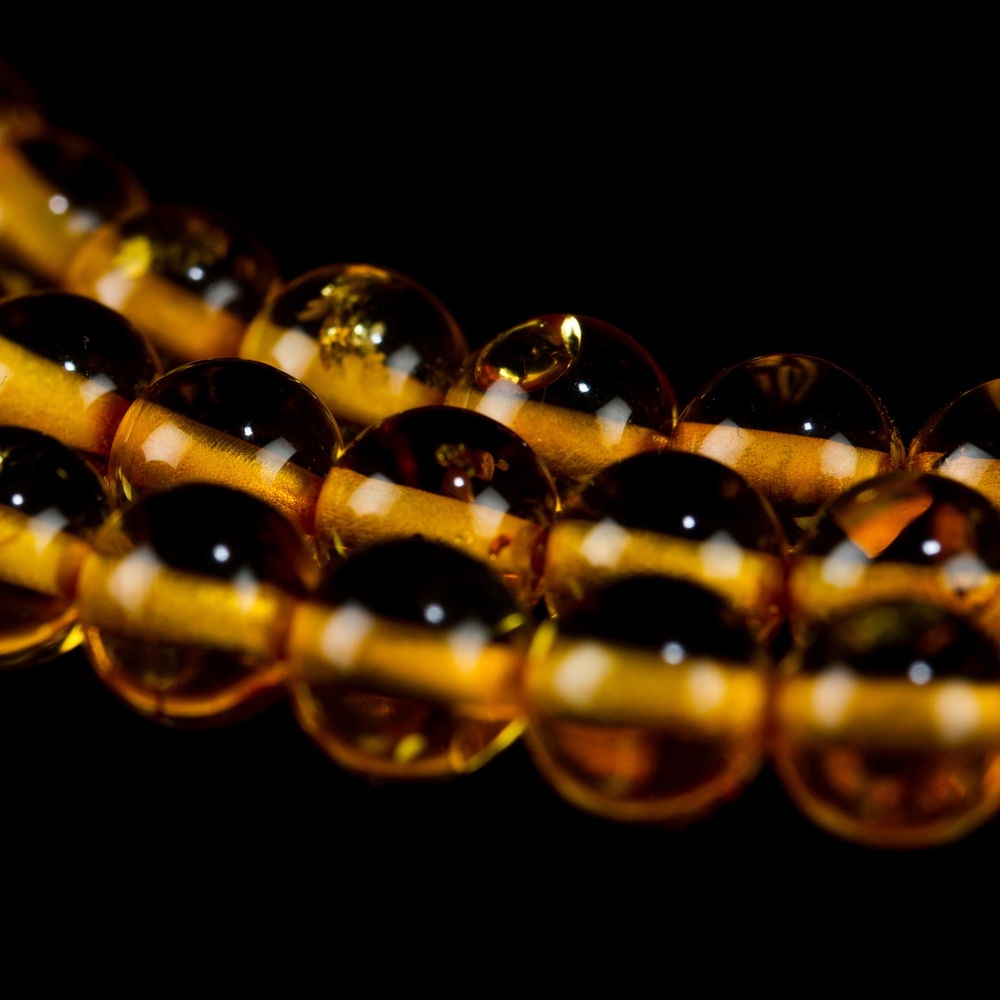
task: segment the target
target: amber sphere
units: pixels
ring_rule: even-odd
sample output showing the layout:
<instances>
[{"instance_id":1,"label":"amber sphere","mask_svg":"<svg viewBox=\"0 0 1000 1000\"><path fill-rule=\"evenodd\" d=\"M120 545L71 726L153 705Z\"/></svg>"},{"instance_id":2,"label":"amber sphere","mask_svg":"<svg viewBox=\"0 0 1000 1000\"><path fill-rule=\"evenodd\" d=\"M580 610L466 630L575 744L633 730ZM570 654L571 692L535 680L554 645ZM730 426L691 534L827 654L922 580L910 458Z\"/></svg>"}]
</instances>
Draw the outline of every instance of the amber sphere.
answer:
<instances>
[{"instance_id":1,"label":"amber sphere","mask_svg":"<svg viewBox=\"0 0 1000 1000\"><path fill-rule=\"evenodd\" d=\"M119 504L147 491L164 489L186 482L206 482L232 486L272 504L307 532L312 533L317 498L322 484L342 446L338 426L315 395L299 381L267 365L236 359L221 359L191 363L166 373L142 393L121 423L110 452L108 474L113 496Z\"/></svg>"},{"instance_id":2,"label":"amber sphere","mask_svg":"<svg viewBox=\"0 0 1000 1000\"><path fill-rule=\"evenodd\" d=\"M680 452L660 452L635 455L603 470L580 492L570 499L550 535L547 551L544 588L547 602L555 614L567 614L590 591L620 578L636 574L657 573L686 579L721 593L764 632L779 623L783 606L785 537L770 505L738 474L711 459Z\"/></svg>"},{"instance_id":3,"label":"amber sphere","mask_svg":"<svg viewBox=\"0 0 1000 1000\"><path fill-rule=\"evenodd\" d=\"M208 210L172 205L158 205L121 216L90 235L73 258L66 283L71 290L92 297L122 313L144 332L166 357L186 361L237 354L246 326L259 310L278 277L276 265L267 250L236 223Z\"/></svg>"},{"instance_id":4,"label":"amber sphere","mask_svg":"<svg viewBox=\"0 0 1000 1000\"><path fill-rule=\"evenodd\" d=\"M102 480L93 468L70 449L54 439L31 429L0 426L0 666L39 661L72 648L81 640L75 603L78 573L94 535L111 510Z\"/></svg>"},{"instance_id":5,"label":"amber sphere","mask_svg":"<svg viewBox=\"0 0 1000 1000\"><path fill-rule=\"evenodd\" d=\"M123 318L110 309L82 297L60 292L37 292L0 300L0 422L29 427L50 435L72 447L98 455L107 455L119 423L133 400L147 387L158 372L158 363L144 338Z\"/></svg>"},{"instance_id":6,"label":"amber sphere","mask_svg":"<svg viewBox=\"0 0 1000 1000\"><path fill-rule=\"evenodd\" d=\"M91 232L119 214L146 205L145 194L133 175L113 158L81 137L51 129L0 143L0 253L48 283L63 284L73 255Z\"/></svg>"},{"instance_id":7,"label":"amber sphere","mask_svg":"<svg viewBox=\"0 0 1000 1000\"><path fill-rule=\"evenodd\" d=\"M274 365L302 380L314 390L341 423L363 427L406 409L440 403L467 353L466 341L450 313L434 296L412 279L387 269L358 264L337 264L313 270L289 283L270 300L251 325L239 351L242 357Z\"/></svg>"},{"instance_id":8,"label":"amber sphere","mask_svg":"<svg viewBox=\"0 0 1000 1000\"><path fill-rule=\"evenodd\" d=\"M551 477L525 442L497 422L470 411L442 406L405 411L363 431L348 447L325 481L317 509L317 537L332 541L342 553L351 553L383 540L419 536L455 546L492 565L519 598L530 604L537 600L543 563L546 531L554 519L558 501Z\"/></svg>"},{"instance_id":9,"label":"amber sphere","mask_svg":"<svg viewBox=\"0 0 1000 1000\"><path fill-rule=\"evenodd\" d=\"M774 760L785 786L801 809L824 828L856 842L885 847L919 847L951 840L990 818L1000 805L1000 661L995 647L971 623L935 604L920 602L888 602L856 607L823 626L783 664L775 695Z\"/></svg>"},{"instance_id":10,"label":"amber sphere","mask_svg":"<svg viewBox=\"0 0 1000 1000\"><path fill-rule=\"evenodd\" d=\"M98 535L95 552L86 558L80 577L79 600L89 656L100 678L138 712L162 723L215 723L228 721L272 701L287 675L283 655L293 607L315 581L315 564L301 534L270 506L246 494L215 485L192 484L144 497L112 516Z\"/></svg>"},{"instance_id":11,"label":"amber sphere","mask_svg":"<svg viewBox=\"0 0 1000 1000\"><path fill-rule=\"evenodd\" d=\"M524 438L555 475L567 480L580 480L619 460L639 452L665 448L677 412L674 393L656 362L635 340L605 322L580 316L560 314L535 318L497 336L467 361L458 380L447 396L447 403L478 411L499 421Z\"/></svg>"},{"instance_id":12,"label":"amber sphere","mask_svg":"<svg viewBox=\"0 0 1000 1000\"><path fill-rule=\"evenodd\" d=\"M531 632L527 615L489 567L455 549L429 541L411 539L384 543L352 557L326 581L311 601L296 608L290 641L291 693L303 729L339 764L366 777L408 779L441 777L477 768L517 736L522 726L517 683Z\"/></svg>"},{"instance_id":13,"label":"amber sphere","mask_svg":"<svg viewBox=\"0 0 1000 1000\"><path fill-rule=\"evenodd\" d=\"M737 793L755 774L761 760L767 679L765 661L742 617L717 595L690 582L659 576L634 576L589 593L578 608L557 623L543 626L533 646L525 682L529 745L541 771L563 796L581 807L614 819L681 824L697 818Z\"/></svg>"},{"instance_id":14,"label":"amber sphere","mask_svg":"<svg viewBox=\"0 0 1000 1000\"><path fill-rule=\"evenodd\" d=\"M858 481L901 466L903 454L898 434L883 405L858 378L828 361L803 355L783 354L756 358L726 369L708 383L682 413L671 444L674 448L711 457L739 472L773 504L793 542L824 503Z\"/></svg>"}]
</instances>

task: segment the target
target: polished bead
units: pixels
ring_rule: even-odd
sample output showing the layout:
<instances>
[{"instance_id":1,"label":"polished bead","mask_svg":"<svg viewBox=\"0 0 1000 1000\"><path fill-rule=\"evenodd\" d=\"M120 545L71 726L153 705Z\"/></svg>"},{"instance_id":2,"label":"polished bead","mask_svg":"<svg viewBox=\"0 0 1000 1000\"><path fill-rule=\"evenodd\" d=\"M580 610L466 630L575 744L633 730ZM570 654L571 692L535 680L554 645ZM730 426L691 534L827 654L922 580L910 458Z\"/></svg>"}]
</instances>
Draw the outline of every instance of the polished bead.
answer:
<instances>
[{"instance_id":1,"label":"polished bead","mask_svg":"<svg viewBox=\"0 0 1000 1000\"><path fill-rule=\"evenodd\" d=\"M233 487L255 495L277 508L308 533L312 533L316 503L322 482L343 445L335 422L314 394L296 379L267 365L236 359L222 359L191 363L168 372L149 387L130 408L115 437L109 460L108 476L116 503L124 502L144 492L163 489L185 482L209 482Z\"/></svg>"},{"instance_id":2,"label":"polished bead","mask_svg":"<svg viewBox=\"0 0 1000 1000\"><path fill-rule=\"evenodd\" d=\"M288 626L295 603L315 581L315 565L300 533L272 508L253 497L223 487L195 483L144 497L111 517L97 538L96 551L85 559L80 579L80 609L90 658L100 678L138 712L164 723L211 723L228 721L276 698L287 672L283 659Z\"/></svg>"},{"instance_id":3,"label":"polished bead","mask_svg":"<svg viewBox=\"0 0 1000 1000\"><path fill-rule=\"evenodd\" d=\"M186 361L237 354L247 324L258 311L277 277L276 264L262 245L233 222L206 210L166 204L123 215L90 235L74 256L67 280L69 289L92 297L124 314L168 357Z\"/></svg>"},{"instance_id":4,"label":"polished bead","mask_svg":"<svg viewBox=\"0 0 1000 1000\"><path fill-rule=\"evenodd\" d=\"M557 499L552 479L525 442L497 422L470 411L444 406L413 409L392 417L362 432L347 448L325 482L317 508L317 538L332 540L342 553L354 552L379 541L418 535L454 546L491 564L520 599L530 604L537 600L547 531L556 513Z\"/></svg>"},{"instance_id":5,"label":"polished bead","mask_svg":"<svg viewBox=\"0 0 1000 1000\"><path fill-rule=\"evenodd\" d=\"M761 759L767 678L765 662L743 619L715 594L686 581L654 576L635 576L590 593L581 605L557 624L543 625L533 646L525 684L529 721L529 745L543 774L565 798L586 809L615 819L675 823L694 820L740 790L754 776Z\"/></svg>"},{"instance_id":6,"label":"polished bead","mask_svg":"<svg viewBox=\"0 0 1000 1000\"><path fill-rule=\"evenodd\" d=\"M606 323L580 316L557 314L533 319L499 335L468 359L457 382L447 395L447 403L475 410L496 419L524 438L555 475L566 480L582 479L629 455L665 447L676 415L675 395L653 358L630 337Z\"/></svg>"},{"instance_id":7,"label":"polished bead","mask_svg":"<svg viewBox=\"0 0 1000 1000\"><path fill-rule=\"evenodd\" d=\"M0 665L39 661L72 648L81 640L75 604L78 572L94 535L111 509L99 475L69 448L49 436L25 428L2 426L0 430Z\"/></svg>"},{"instance_id":8,"label":"polished bead","mask_svg":"<svg viewBox=\"0 0 1000 1000\"><path fill-rule=\"evenodd\" d=\"M289 283L272 299L252 323L239 351L242 357L275 365L307 383L325 403L340 422L362 427L406 409L440 403L467 352L464 337L448 310L428 291L408 277L386 269L356 264L339 264L316 269Z\"/></svg>"},{"instance_id":9,"label":"polished bead","mask_svg":"<svg viewBox=\"0 0 1000 1000\"><path fill-rule=\"evenodd\" d=\"M780 672L775 699L774 759L784 784L801 809L824 828L857 842L886 847L919 847L951 840L987 820L1000 806L1000 665L995 647L969 623L936 605L919 602L889 602L857 607L832 620L790 655Z\"/></svg>"},{"instance_id":10,"label":"polished bead","mask_svg":"<svg viewBox=\"0 0 1000 1000\"><path fill-rule=\"evenodd\" d=\"M334 573L311 601L296 608L290 640L291 691L300 722L313 739L341 765L366 776L404 779L438 777L477 768L518 735L522 726L517 684L530 633L527 615L488 567L453 548L422 540L385 542L353 557Z\"/></svg>"},{"instance_id":11,"label":"polished bead","mask_svg":"<svg viewBox=\"0 0 1000 1000\"><path fill-rule=\"evenodd\" d=\"M69 446L98 455L107 455L117 427L132 401L146 388L158 372L158 364L146 341L117 313L84 297L58 292L36 292L0 301L0 422L33 428L55 437Z\"/></svg>"}]
</instances>

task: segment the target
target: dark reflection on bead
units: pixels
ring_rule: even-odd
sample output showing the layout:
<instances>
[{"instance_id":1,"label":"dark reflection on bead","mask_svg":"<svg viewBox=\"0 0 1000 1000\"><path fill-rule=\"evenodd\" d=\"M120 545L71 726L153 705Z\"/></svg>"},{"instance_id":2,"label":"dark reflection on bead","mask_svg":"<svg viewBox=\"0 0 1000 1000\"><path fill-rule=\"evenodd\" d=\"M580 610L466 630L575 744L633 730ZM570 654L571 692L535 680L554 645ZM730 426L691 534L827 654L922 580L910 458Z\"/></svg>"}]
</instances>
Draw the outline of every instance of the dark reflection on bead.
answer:
<instances>
[{"instance_id":1,"label":"dark reflection on bead","mask_svg":"<svg viewBox=\"0 0 1000 1000\"><path fill-rule=\"evenodd\" d=\"M38 99L25 80L9 66L0 61L0 138L28 134L39 130L43 124L43 117Z\"/></svg>"}]
</instances>

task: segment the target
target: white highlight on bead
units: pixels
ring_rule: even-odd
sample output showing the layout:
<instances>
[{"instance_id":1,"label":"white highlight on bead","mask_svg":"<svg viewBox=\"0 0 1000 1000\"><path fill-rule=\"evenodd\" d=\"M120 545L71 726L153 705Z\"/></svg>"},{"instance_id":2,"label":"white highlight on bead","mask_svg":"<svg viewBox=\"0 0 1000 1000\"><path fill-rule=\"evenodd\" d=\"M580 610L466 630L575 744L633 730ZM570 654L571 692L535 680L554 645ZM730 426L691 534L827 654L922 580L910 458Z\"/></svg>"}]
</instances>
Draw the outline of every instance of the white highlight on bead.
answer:
<instances>
[{"instance_id":1,"label":"white highlight on bead","mask_svg":"<svg viewBox=\"0 0 1000 1000\"><path fill-rule=\"evenodd\" d=\"M404 345L387 357L385 370L391 391L402 391L406 381L419 366L421 359L416 350L411 345Z\"/></svg>"},{"instance_id":2,"label":"white highlight on bead","mask_svg":"<svg viewBox=\"0 0 1000 1000\"><path fill-rule=\"evenodd\" d=\"M40 555L51 543L54 537L60 533L68 523L68 519L59 511L52 506L30 517L26 527L32 538L36 552ZM10 499L18 507L24 499L17 494Z\"/></svg>"},{"instance_id":3,"label":"white highlight on bead","mask_svg":"<svg viewBox=\"0 0 1000 1000\"><path fill-rule=\"evenodd\" d=\"M102 221L96 213L88 209L80 208L71 212L67 218L67 230L72 233L78 235L88 233L98 226Z\"/></svg>"},{"instance_id":4,"label":"white highlight on bead","mask_svg":"<svg viewBox=\"0 0 1000 1000\"><path fill-rule=\"evenodd\" d=\"M489 630L481 624L471 621L466 621L447 631L447 643L456 667L463 673L471 674L479 664L482 653L489 641Z\"/></svg>"},{"instance_id":5,"label":"white highlight on bead","mask_svg":"<svg viewBox=\"0 0 1000 1000\"><path fill-rule=\"evenodd\" d=\"M974 554L970 552L965 552L954 556L941 565L940 569L944 577L946 585L949 589L960 593L972 591L988 583L991 575L989 567L985 564Z\"/></svg>"},{"instance_id":6,"label":"white highlight on bead","mask_svg":"<svg viewBox=\"0 0 1000 1000\"><path fill-rule=\"evenodd\" d=\"M704 715L709 714L721 704L726 695L726 676L719 667L709 662L699 662L692 665L688 674L687 683L693 706L698 713Z\"/></svg>"},{"instance_id":7,"label":"white highlight on bead","mask_svg":"<svg viewBox=\"0 0 1000 1000\"><path fill-rule=\"evenodd\" d=\"M856 690L857 684L856 679L846 667L839 665L828 669L814 683L812 693L812 710L814 718L826 729L833 730L839 727Z\"/></svg>"},{"instance_id":8,"label":"white highlight on bead","mask_svg":"<svg viewBox=\"0 0 1000 1000\"><path fill-rule=\"evenodd\" d=\"M124 558L108 577L107 590L110 595L122 608L131 613L137 612L146 600L161 568L160 560L148 546L140 546Z\"/></svg>"},{"instance_id":9,"label":"white highlight on bead","mask_svg":"<svg viewBox=\"0 0 1000 1000\"><path fill-rule=\"evenodd\" d=\"M481 536L493 536L499 529L509 505L505 498L492 487L488 487L485 491L476 497L475 502L467 507L472 517L476 533Z\"/></svg>"},{"instance_id":10,"label":"white highlight on bead","mask_svg":"<svg viewBox=\"0 0 1000 1000\"><path fill-rule=\"evenodd\" d=\"M388 512L394 504L399 494L398 487L383 474L376 472L362 482L354 491L347 500L347 504L358 516L381 516Z\"/></svg>"},{"instance_id":11,"label":"white highlight on bead","mask_svg":"<svg viewBox=\"0 0 1000 1000\"><path fill-rule=\"evenodd\" d=\"M611 518L604 518L586 533L579 547L580 554L592 565L613 567L618 563L628 542L628 532Z\"/></svg>"},{"instance_id":12,"label":"white highlight on bead","mask_svg":"<svg viewBox=\"0 0 1000 1000\"><path fill-rule=\"evenodd\" d=\"M268 443L257 453L256 460L261 475L269 483L273 482L284 467L295 453L296 449L287 439L280 437Z\"/></svg>"},{"instance_id":13,"label":"white highlight on bead","mask_svg":"<svg viewBox=\"0 0 1000 1000\"><path fill-rule=\"evenodd\" d=\"M259 581L248 568L243 567L229 583L235 591L237 604L242 614L249 614L258 598L260 587Z\"/></svg>"},{"instance_id":14,"label":"white highlight on bead","mask_svg":"<svg viewBox=\"0 0 1000 1000\"><path fill-rule=\"evenodd\" d=\"M852 479L856 477L860 452L847 439L842 433L836 433L822 447L820 451L820 465L823 472L836 479Z\"/></svg>"},{"instance_id":15,"label":"white highlight on bead","mask_svg":"<svg viewBox=\"0 0 1000 1000\"><path fill-rule=\"evenodd\" d=\"M95 281L95 290L99 301L113 309L121 310L130 296L134 286L133 280L123 272L116 268L112 268Z\"/></svg>"},{"instance_id":16,"label":"white highlight on bead","mask_svg":"<svg viewBox=\"0 0 1000 1000\"><path fill-rule=\"evenodd\" d=\"M526 394L523 388L515 383L504 379L498 379L487 388L475 409L479 412L507 426L511 426L514 421L519 410L526 400Z\"/></svg>"},{"instance_id":17,"label":"white highlight on bead","mask_svg":"<svg viewBox=\"0 0 1000 1000\"><path fill-rule=\"evenodd\" d=\"M302 378L309 366L318 355L319 349L316 340L297 330L289 330L281 335L271 348L270 354L280 368L297 378Z\"/></svg>"},{"instance_id":18,"label":"white highlight on bead","mask_svg":"<svg viewBox=\"0 0 1000 1000\"><path fill-rule=\"evenodd\" d=\"M53 214L60 215L65 214L69 206L69 202L65 196L61 194L56 194L51 196L48 202L49 209Z\"/></svg>"},{"instance_id":19,"label":"white highlight on bead","mask_svg":"<svg viewBox=\"0 0 1000 1000\"><path fill-rule=\"evenodd\" d=\"M698 448L698 453L714 459L732 467L736 465L740 457L749 444L749 437L744 435L736 423L730 419L722 421L706 435Z\"/></svg>"},{"instance_id":20,"label":"white highlight on bead","mask_svg":"<svg viewBox=\"0 0 1000 1000\"><path fill-rule=\"evenodd\" d=\"M226 276L209 284L201 295L204 301L212 310L221 311L235 301L240 296L240 287L236 282Z\"/></svg>"},{"instance_id":21,"label":"white highlight on bead","mask_svg":"<svg viewBox=\"0 0 1000 1000\"><path fill-rule=\"evenodd\" d=\"M83 380L78 390L85 406L89 406L109 393L115 392L115 385L107 375L99 374Z\"/></svg>"},{"instance_id":22,"label":"white highlight on bead","mask_svg":"<svg viewBox=\"0 0 1000 1000\"><path fill-rule=\"evenodd\" d=\"M720 529L702 544L699 551L700 560L705 573L711 578L721 580L738 578L743 570L745 556L743 550L729 533Z\"/></svg>"},{"instance_id":23,"label":"white highlight on bead","mask_svg":"<svg viewBox=\"0 0 1000 1000\"><path fill-rule=\"evenodd\" d=\"M947 456L940 464L935 471L939 474L958 480L974 487L978 486L980 480L987 472L991 463L997 461L994 456L971 443L967 442Z\"/></svg>"},{"instance_id":24,"label":"white highlight on bead","mask_svg":"<svg viewBox=\"0 0 1000 1000\"><path fill-rule=\"evenodd\" d=\"M594 413L599 422L599 433L603 444L610 447L618 443L624 434L627 423L632 413L632 409L625 400L619 397L615 397Z\"/></svg>"},{"instance_id":25,"label":"white highlight on bead","mask_svg":"<svg viewBox=\"0 0 1000 1000\"><path fill-rule=\"evenodd\" d=\"M575 647L566 655L555 669L553 677L553 687L566 703L579 707L584 707L592 701L600 686L607 676L612 665L612 657L597 644L585 642Z\"/></svg>"},{"instance_id":26,"label":"white highlight on bead","mask_svg":"<svg viewBox=\"0 0 1000 1000\"><path fill-rule=\"evenodd\" d=\"M162 424L151 432L142 445L141 449L144 459L148 462L164 462L174 467L178 466L185 453L191 445L192 441L191 437L184 431L172 424Z\"/></svg>"},{"instance_id":27,"label":"white highlight on bead","mask_svg":"<svg viewBox=\"0 0 1000 1000\"><path fill-rule=\"evenodd\" d=\"M376 617L355 602L349 602L330 614L324 627L320 639L320 647L325 660L342 672L350 672L355 666L355 659L362 644L376 624Z\"/></svg>"},{"instance_id":28,"label":"white highlight on bead","mask_svg":"<svg viewBox=\"0 0 1000 1000\"><path fill-rule=\"evenodd\" d=\"M849 539L845 539L834 548L821 563L820 575L823 582L833 587L845 589L859 584L866 571L868 560L864 553Z\"/></svg>"},{"instance_id":29,"label":"white highlight on bead","mask_svg":"<svg viewBox=\"0 0 1000 1000\"><path fill-rule=\"evenodd\" d=\"M686 653L685 649L682 644L675 641L670 641L663 646L661 650L661 655L665 662L674 665L681 663L685 657Z\"/></svg>"},{"instance_id":30,"label":"white highlight on bead","mask_svg":"<svg viewBox=\"0 0 1000 1000\"><path fill-rule=\"evenodd\" d=\"M921 660L912 662L907 671L908 676L912 682L918 685L923 685L929 682L933 676L933 671L929 664Z\"/></svg>"},{"instance_id":31,"label":"white highlight on bead","mask_svg":"<svg viewBox=\"0 0 1000 1000\"><path fill-rule=\"evenodd\" d=\"M943 742L948 745L959 744L976 732L980 725L982 716L981 706L973 690L967 683L959 681L950 681L940 685L934 701L934 710L938 732Z\"/></svg>"}]
</instances>

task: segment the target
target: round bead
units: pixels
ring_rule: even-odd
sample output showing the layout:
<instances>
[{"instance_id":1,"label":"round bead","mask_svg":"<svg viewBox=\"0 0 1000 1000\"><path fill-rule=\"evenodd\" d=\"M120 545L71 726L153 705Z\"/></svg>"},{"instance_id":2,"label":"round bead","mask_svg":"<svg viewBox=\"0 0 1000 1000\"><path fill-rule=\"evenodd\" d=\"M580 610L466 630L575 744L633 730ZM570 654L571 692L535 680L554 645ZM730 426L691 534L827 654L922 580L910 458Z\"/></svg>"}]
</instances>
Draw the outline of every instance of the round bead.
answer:
<instances>
[{"instance_id":1,"label":"round bead","mask_svg":"<svg viewBox=\"0 0 1000 1000\"><path fill-rule=\"evenodd\" d=\"M236 224L210 211L180 206L160 205L123 215L93 233L79 249L70 266L67 284L71 290L93 297L127 316L166 355L185 361L237 354L247 323L258 312L278 275L275 263L263 246Z\"/></svg>"},{"instance_id":2,"label":"round bead","mask_svg":"<svg viewBox=\"0 0 1000 1000\"><path fill-rule=\"evenodd\" d=\"M350 444L324 483L317 509L317 537L333 540L341 552L353 552L380 541L417 535L455 546L492 565L519 598L531 604L537 599L547 530L556 514L557 499L552 479L528 446L507 428L477 413L450 407L427 407L404 412L365 430Z\"/></svg>"},{"instance_id":3,"label":"round bead","mask_svg":"<svg viewBox=\"0 0 1000 1000\"><path fill-rule=\"evenodd\" d=\"M195 484L144 497L111 517L98 537L95 552L86 559L80 578L80 609L90 657L101 679L137 711L163 723L224 722L272 700L286 676L283 652L293 607L314 579L314 563L300 533L272 508L253 497L219 486Z\"/></svg>"},{"instance_id":4,"label":"round bead","mask_svg":"<svg viewBox=\"0 0 1000 1000\"><path fill-rule=\"evenodd\" d=\"M533 319L498 336L468 359L455 386L448 392L447 403L475 410L499 421L524 438L555 475L571 480L589 477L604 467L633 454L665 447L677 412L673 390L651 356L630 337L602 321L560 313Z\"/></svg>"},{"instance_id":5,"label":"round bead","mask_svg":"<svg viewBox=\"0 0 1000 1000\"><path fill-rule=\"evenodd\" d=\"M37 292L0 301L0 422L35 428L76 449L107 456L115 432L130 404L155 376L159 367L145 340L117 313L88 299L62 292Z\"/></svg>"},{"instance_id":6,"label":"round bead","mask_svg":"<svg viewBox=\"0 0 1000 1000\"><path fill-rule=\"evenodd\" d=\"M315 506L323 480L342 446L339 430L322 403L302 383L270 366L237 359L222 359L191 363L168 372L143 392L120 425L109 456L109 478L115 502L124 502L143 492L163 489L185 482L206 482L232 486L270 503L310 534L313 529Z\"/></svg>"},{"instance_id":7,"label":"round bead","mask_svg":"<svg viewBox=\"0 0 1000 1000\"><path fill-rule=\"evenodd\" d=\"M604 469L578 494L570 499L550 535L547 551L544 587L547 601L555 614L564 615L590 591L626 576L645 573L660 573L687 579L720 593L762 630L778 623L783 605L785 537L770 506L739 474L708 458L679 452L661 452L637 455Z\"/></svg>"},{"instance_id":8,"label":"round bead","mask_svg":"<svg viewBox=\"0 0 1000 1000\"><path fill-rule=\"evenodd\" d=\"M830 362L804 355L784 354L756 358L726 369L710 381L683 412L671 443L674 448L711 457L739 472L773 504L793 540L823 504L856 482L901 465L902 447L896 431L882 404L856 377Z\"/></svg>"},{"instance_id":9,"label":"round bead","mask_svg":"<svg viewBox=\"0 0 1000 1000\"><path fill-rule=\"evenodd\" d=\"M78 574L92 538L110 510L103 483L97 473L71 450L52 438L29 429L0 426L0 666L41 660L75 647L80 640L75 603Z\"/></svg>"},{"instance_id":10,"label":"round bead","mask_svg":"<svg viewBox=\"0 0 1000 1000\"><path fill-rule=\"evenodd\" d=\"M953 839L989 818L1000 804L1000 665L995 648L969 623L936 605L917 601L860 606L831 621L787 659L776 689L774 759L785 786L802 810L825 829L862 843L888 847L924 846Z\"/></svg>"},{"instance_id":11,"label":"round bead","mask_svg":"<svg viewBox=\"0 0 1000 1000\"><path fill-rule=\"evenodd\" d=\"M423 540L388 542L356 555L331 576L313 600L296 609L290 643L292 666L291 692L300 722L317 743L341 765L369 777L428 778L468 771L482 764L517 736L521 727L517 682L531 631L525 613L490 569L456 549Z\"/></svg>"},{"instance_id":12,"label":"round bead","mask_svg":"<svg viewBox=\"0 0 1000 1000\"><path fill-rule=\"evenodd\" d=\"M767 678L763 659L742 618L715 594L687 582L663 577L639 576L617 581L605 589L591 592L580 607L556 625L543 626L533 646L526 681L530 747L542 772L565 798L584 808L615 819L679 823L694 820L740 790L756 772L761 756Z\"/></svg>"},{"instance_id":13,"label":"round bead","mask_svg":"<svg viewBox=\"0 0 1000 1000\"><path fill-rule=\"evenodd\" d=\"M63 283L74 253L91 231L120 213L146 205L145 195L135 178L118 162L80 136L49 130L0 144L0 218L4 219L0 236L0 253L8 255L48 282Z\"/></svg>"},{"instance_id":14,"label":"round bead","mask_svg":"<svg viewBox=\"0 0 1000 1000\"><path fill-rule=\"evenodd\" d=\"M272 364L302 380L316 392L339 421L363 427L406 409L440 403L467 353L465 339L448 310L428 291L408 277L389 270L358 264L339 264L313 270L288 284L272 299L252 323L240 349L241 357Z\"/></svg>"}]
</instances>

